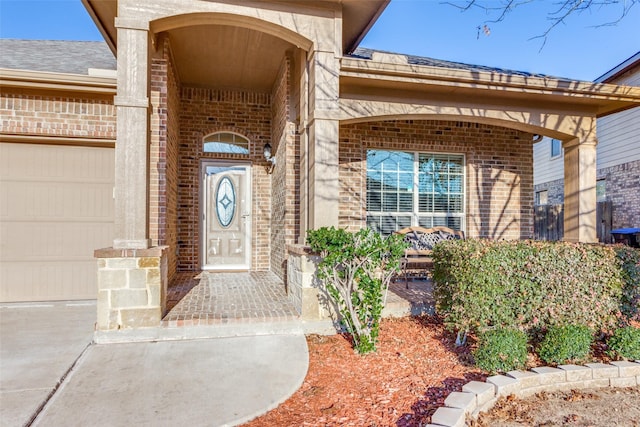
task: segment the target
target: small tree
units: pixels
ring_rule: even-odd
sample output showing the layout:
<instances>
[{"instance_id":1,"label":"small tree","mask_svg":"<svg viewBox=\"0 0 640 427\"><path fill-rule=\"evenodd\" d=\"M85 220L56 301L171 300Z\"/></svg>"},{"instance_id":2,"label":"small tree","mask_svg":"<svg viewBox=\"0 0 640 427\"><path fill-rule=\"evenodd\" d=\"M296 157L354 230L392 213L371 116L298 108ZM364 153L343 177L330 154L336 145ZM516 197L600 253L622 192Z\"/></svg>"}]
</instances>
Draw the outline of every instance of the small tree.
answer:
<instances>
[{"instance_id":1,"label":"small tree","mask_svg":"<svg viewBox=\"0 0 640 427\"><path fill-rule=\"evenodd\" d=\"M318 264L317 277L324 281L329 294L335 302L342 317L341 321L347 331L352 336L355 350L361 354L375 351L379 330L380 319L391 279L399 270L400 260L406 247L401 236L392 235L386 238L366 228L354 233L340 229L324 227L320 229L308 231L307 241L313 251L319 253L323 260Z\"/></svg>"}]
</instances>

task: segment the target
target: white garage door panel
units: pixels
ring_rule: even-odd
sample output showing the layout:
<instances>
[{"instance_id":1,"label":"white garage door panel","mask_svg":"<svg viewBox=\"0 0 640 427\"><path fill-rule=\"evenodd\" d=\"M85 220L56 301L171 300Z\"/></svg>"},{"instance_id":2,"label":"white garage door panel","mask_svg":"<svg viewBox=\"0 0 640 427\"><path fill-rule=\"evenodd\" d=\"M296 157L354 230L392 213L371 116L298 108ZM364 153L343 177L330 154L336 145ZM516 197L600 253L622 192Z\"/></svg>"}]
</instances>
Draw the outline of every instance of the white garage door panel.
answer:
<instances>
[{"instance_id":1,"label":"white garage door panel","mask_svg":"<svg viewBox=\"0 0 640 427\"><path fill-rule=\"evenodd\" d=\"M76 260L70 261L26 262L2 261L0 278L3 284L0 288L0 301L4 302L91 299L96 299L96 261L93 259L81 261Z\"/></svg>"},{"instance_id":2,"label":"white garage door panel","mask_svg":"<svg viewBox=\"0 0 640 427\"><path fill-rule=\"evenodd\" d=\"M111 245L113 232L113 223L77 223L55 222L3 222L0 228L2 238L2 261L63 261L86 260L88 254L92 256L95 249L95 242L101 242L104 247ZM34 237L24 238L30 235Z\"/></svg>"},{"instance_id":3,"label":"white garage door panel","mask_svg":"<svg viewBox=\"0 0 640 427\"><path fill-rule=\"evenodd\" d=\"M29 301L95 298L97 293L96 276L96 261L93 257L94 249L111 246L113 238L113 221L114 151L110 148L79 147L0 143L0 301Z\"/></svg>"}]
</instances>

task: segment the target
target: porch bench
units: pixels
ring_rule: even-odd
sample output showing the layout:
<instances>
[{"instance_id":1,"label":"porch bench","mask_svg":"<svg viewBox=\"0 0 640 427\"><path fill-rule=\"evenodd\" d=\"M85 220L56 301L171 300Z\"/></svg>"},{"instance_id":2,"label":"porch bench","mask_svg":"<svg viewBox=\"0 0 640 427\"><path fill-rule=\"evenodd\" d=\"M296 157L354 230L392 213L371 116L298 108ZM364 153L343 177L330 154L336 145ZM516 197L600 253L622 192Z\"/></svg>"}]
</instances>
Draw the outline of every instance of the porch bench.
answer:
<instances>
[{"instance_id":1,"label":"porch bench","mask_svg":"<svg viewBox=\"0 0 640 427\"><path fill-rule=\"evenodd\" d=\"M426 274L433 268L432 250L435 245L444 240L465 239L464 231L456 231L447 227L442 226L438 226L431 228L425 228L417 226L413 226L396 231L396 234L403 235L405 240L410 246L405 250L401 265L401 270L405 280L406 286L408 290L408 276L409 272L416 272Z\"/></svg>"}]
</instances>

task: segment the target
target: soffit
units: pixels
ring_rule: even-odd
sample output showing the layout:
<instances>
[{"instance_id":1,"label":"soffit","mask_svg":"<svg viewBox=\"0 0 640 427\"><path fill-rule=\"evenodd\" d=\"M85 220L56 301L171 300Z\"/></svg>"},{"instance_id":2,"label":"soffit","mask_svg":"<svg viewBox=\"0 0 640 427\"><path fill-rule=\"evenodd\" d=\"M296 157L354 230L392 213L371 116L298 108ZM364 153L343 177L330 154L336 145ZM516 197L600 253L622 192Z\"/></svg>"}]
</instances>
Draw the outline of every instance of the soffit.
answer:
<instances>
[{"instance_id":1,"label":"soffit","mask_svg":"<svg viewBox=\"0 0 640 427\"><path fill-rule=\"evenodd\" d=\"M265 92L270 91L287 51L294 46L276 37L257 31L236 27L213 25L203 26L185 27L168 31L174 61L181 83L189 86L243 89L249 89Z\"/></svg>"},{"instance_id":2,"label":"soffit","mask_svg":"<svg viewBox=\"0 0 640 427\"><path fill-rule=\"evenodd\" d=\"M327 0L323 2L315 2L319 5L325 4L329 6L336 5L341 5L343 22L342 35L342 42L343 52L350 53L354 50L391 0ZM117 49L117 32L114 24L117 13L117 0L82 0L85 7L114 53ZM280 3L291 5L298 3L305 7L309 7L309 2L297 0L282 1L270 1L275 4Z\"/></svg>"},{"instance_id":3,"label":"soffit","mask_svg":"<svg viewBox=\"0 0 640 427\"><path fill-rule=\"evenodd\" d=\"M343 50L344 54L350 54L356 49L361 41L369 30L375 23L391 0L371 0L367 1L359 0L342 0L343 8Z\"/></svg>"},{"instance_id":4,"label":"soffit","mask_svg":"<svg viewBox=\"0 0 640 427\"><path fill-rule=\"evenodd\" d=\"M117 38L117 32L115 26L115 18L117 15L117 0L81 0L83 4L107 43L114 55L116 54Z\"/></svg>"}]
</instances>

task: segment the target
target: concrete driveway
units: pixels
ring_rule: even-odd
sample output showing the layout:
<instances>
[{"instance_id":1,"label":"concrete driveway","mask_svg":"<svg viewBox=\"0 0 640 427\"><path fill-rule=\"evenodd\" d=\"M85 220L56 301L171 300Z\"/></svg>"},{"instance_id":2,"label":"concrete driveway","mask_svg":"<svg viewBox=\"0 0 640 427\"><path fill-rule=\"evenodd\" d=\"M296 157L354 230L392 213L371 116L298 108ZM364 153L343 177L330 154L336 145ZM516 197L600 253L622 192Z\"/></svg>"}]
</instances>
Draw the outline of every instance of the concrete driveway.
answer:
<instances>
[{"instance_id":1,"label":"concrete driveway","mask_svg":"<svg viewBox=\"0 0 640 427\"><path fill-rule=\"evenodd\" d=\"M92 341L96 309L95 301L0 304L0 422L2 426L18 426L28 424L33 416L56 388L61 380Z\"/></svg>"},{"instance_id":2,"label":"concrete driveway","mask_svg":"<svg viewBox=\"0 0 640 427\"><path fill-rule=\"evenodd\" d=\"M90 426L170 425L215 426L238 425L270 410L285 400L299 388L305 378L308 366L308 351L305 338L302 334L252 336L193 340L96 345L91 343L96 303L85 303L15 304L0 305L1 382L0 417L3 426L31 425L52 426L65 425Z\"/></svg>"}]
</instances>

